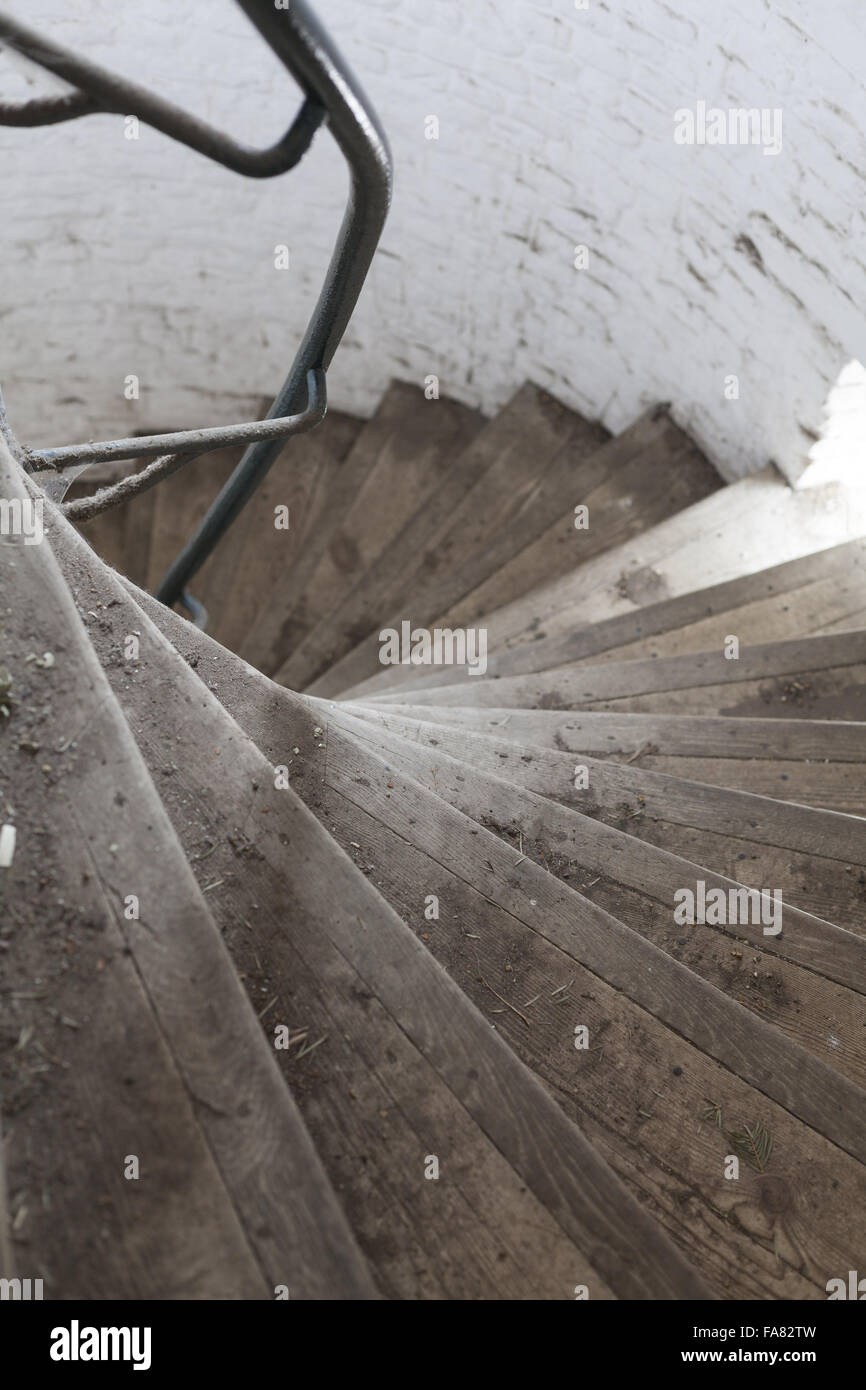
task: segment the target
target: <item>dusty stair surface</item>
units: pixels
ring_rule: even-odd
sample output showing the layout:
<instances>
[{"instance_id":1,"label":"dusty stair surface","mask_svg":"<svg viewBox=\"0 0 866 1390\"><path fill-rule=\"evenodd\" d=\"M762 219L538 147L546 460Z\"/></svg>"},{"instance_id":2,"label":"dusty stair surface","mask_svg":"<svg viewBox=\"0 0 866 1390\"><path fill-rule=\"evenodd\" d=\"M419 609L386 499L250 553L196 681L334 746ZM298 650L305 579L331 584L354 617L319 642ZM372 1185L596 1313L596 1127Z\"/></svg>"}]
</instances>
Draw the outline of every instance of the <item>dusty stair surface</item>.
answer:
<instances>
[{"instance_id":1,"label":"dusty stair surface","mask_svg":"<svg viewBox=\"0 0 866 1390\"><path fill-rule=\"evenodd\" d=\"M290 789L275 793L272 765L135 602L59 517L50 529L51 550L69 586L66 597L97 616L90 628L89 656L98 651L114 690L105 702L135 741L148 775L160 781L165 841L229 879L229 891L207 899L212 938L243 970L257 1005L274 989L303 1026L293 1027L298 1061L331 1043L292 1083L317 1147L317 1163L300 1150L294 1160L332 1180L362 1252L381 1291L402 1297L572 1297L575 1280L600 1296L702 1297L709 1293L699 1277L545 1090ZM315 1283L293 1266L296 1297L354 1297L344 1271L328 1293L321 1286L330 1274L325 1249ZM236 1078L231 1109L224 1100L218 1126L245 1151L241 1131L248 1109L247 1087ZM193 995L206 1010L208 976L194 970L174 981L173 1006L180 1016ZM315 749L314 717L302 707L283 734ZM260 1155L246 1151L248 1181L254 1181L263 1164L286 1168L279 1142ZM130 665L116 659L131 628L146 653ZM433 1155L446 1169L447 1181L424 1188L424 1167ZM273 1075L279 1053L268 1050L269 1020L256 1039ZM196 1046L209 1052L215 1041L205 1019L197 1018ZM30 1114L71 1143L61 1119L49 1121L34 1101ZM93 1296L84 1273L68 1277L66 1292ZM14 1143L9 1168L12 1185L24 1182ZM57 666L72 643L57 637ZM103 814L113 816L113 802L104 797ZM295 1113L287 1084L282 1102ZM229 1285L229 1296L255 1296ZM294 1198L286 1191L282 1203L290 1213ZM271 1266L263 1276L283 1284ZM238 1046L236 1066L248 1060ZM345 1218L339 1228L351 1243Z\"/></svg>"},{"instance_id":2,"label":"dusty stair surface","mask_svg":"<svg viewBox=\"0 0 866 1390\"><path fill-rule=\"evenodd\" d=\"M309 775L310 742L302 742L295 757L294 781L333 832L341 830L344 842L360 864L409 920L415 920L422 939L427 936L430 948L447 960L465 990L471 991L501 1031L514 1030L513 1042L551 1084L562 1103L573 1107L584 1129L591 1129L597 1144L609 1145L618 1128L615 1117L622 1116L622 1096L613 1079L619 1076L626 1062L631 1034L626 1026L618 1042L610 1038L611 1060L589 1087L585 1070L578 1088L571 1055L573 1037L562 1037L562 1008L573 1008L575 967L574 912L581 899L572 892L566 898L566 911L553 926L538 927L538 905L555 916L555 900L544 901L544 889L551 883L547 866L523 867L523 874L535 874L514 893L516 872L534 853L528 849L529 830L523 845L499 844L491 832L484 837L482 858L475 849L461 852L461 844L472 843L473 828L460 813L424 795L418 782L402 780L396 772L393 745L382 758L365 756L360 746L340 738L338 725L324 718L314 727L313 754L324 767L319 776ZM752 1295L772 1297L785 1287L796 1297L817 1296L799 1256L794 1260L803 1277L794 1280L790 1269L749 1241L724 1245L727 1229L717 1212L708 1236L704 1227L714 1216L706 1207L682 1220L675 1194L684 1182L694 1183L691 1149L673 1173L665 1175L664 1139L665 1125L661 1123L652 1175L636 1182L636 1190L645 1201L654 1196L653 1211L674 1231L678 1231L694 1259L701 1260L709 1278L715 1270L719 1291L730 1296L747 1291ZM778 1006L780 988L810 990L812 1000L820 996L834 1019L843 993L849 1000L849 1023L857 1016L853 991L834 991L827 979L816 979L818 957L837 975L836 951L850 947L847 966L853 977L862 976L861 940L816 920L807 921L799 917L797 944L786 945L786 953L804 951L809 955L809 970L796 970L790 976L784 956L778 954L762 972L759 985L751 991L753 971L741 970L739 980L730 979L728 948L707 947L707 941L692 943L697 972L727 989L734 999L763 1019L768 1001ZM273 689L252 695L251 673L204 637L187 629L186 639L177 638L198 671L204 669L221 696L261 744L284 737L274 710L291 696ZM751 1204L741 1198L736 1205L743 1220L759 1222L764 1236L784 1245L787 1231L811 1249L825 1227L827 1213L823 1209L813 1231L801 1225L805 1211L801 1208L794 1224L775 1226L776 1217L761 1213L761 1201L792 1199L790 1167L781 1186L756 1182ZM750 1050L773 1057L768 1073L754 1091L735 1091L732 1103L744 1105L772 1120L774 1137L785 1131L786 1117L768 1103L768 1090L778 1096L778 1071L786 1065L763 1037L752 1039ZM665 1030L670 1068L654 1053L660 1084L664 1087L685 1055L691 1085L725 1094L718 1071L703 1071L680 1035L685 1023L678 1017L675 1035ZM639 988L640 970L614 976L616 987L605 992L597 974L584 966L585 993L604 998L601 1014L615 997L622 1010L621 991ZM645 1117L634 1117L641 1139L634 1134L614 1137L611 1162L617 1154L622 1173L634 1182L634 1145L647 1142ZM791 1009L776 1009L788 1036L802 1045L809 1044L818 1061L830 1050L808 1036L820 1012L809 1005L810 1026L801 1031L793 1022ZM419 884L430 888L450 910L429 923L420 912ZM806 1102L801 1078L810 1071L810 1063L799 1049L789 1054L785 1045L786 1063L795 1067L799 1111ZM856 1028L849 1029L850 1053L848 1060L833 1059L846 1076L861 1076ZM697 1016L706 1018L716 995L708 993L690 1001L696 1013L687 1026L695 1033ZM590 934L580 944L596 971L602 970ZM747 1039L739 1016L732 1032L739 1037L728 1061L728 1067ZM537 941L540 929L551 938L541 967L531 957L545 946ZM674 1114L683 1119L676 1101L688 1101L685 1096L667 1095L668 1123ZM694 981L671 993L678 1001L695 995ZM823 1093L829 1079L821 1066L815 1074L816 1094ZM699 1130L705 1109L696 1093L695 1127ZM603 914L586 925L613 924L613 918ZM710 1171L716 1158L711 1146L703 1161ZM711 1059L720 1045L702 1038ZM643 899L663 896L652 883ZM732 944L744 956L743 943L737 933ZM758 936L752 952L764 951L763 939ZM637 905L631 909L636 924L643 920ZM441 762L432 767L432 781L438 780ZM711 870L699 869L704 879L715 881ZM631 1065L640 1074L644 1063L635 1058ZM860 829L856 822L844 821L853 834ZM841 1208L837 1214L839 1232L845 1223ZM728 1088L733 1083L726 1067L722 1072ZM849 1099L859 1106L862 1100L858 1090ZM711 1204L719 1198L710 1179ZM798 1171L804 1177L812 1160L807 1160ZM732 1278L732 1268L744 1271L739 1278ZM711 942L714 932L707 927L704 936ZM719 1036L732 1025L730 1020L719 1029ZM175 626L179 621L166 614L166 621ZM513 994L515 983L524 989L522 994ZM653 1006L656 1011L664 1008L657 997ZM662 964L653 956L652 964L658 971ZM713 1139L712 1129L708 1127L703 1137ZM772 840L771 832L754 838ZM272 747L271 757L276 757L280 748ZM621 895L618 909L626 910ZM533 1036L541 1029L541 1043ZM501 909L491 914L492 903ZM707 1054L699 1059L707 1067ZM531 993L540 994L531 1004ZM580 1096L579 1110L573 1097ZM646 864L638 865L645 876Z\"/></svg>"},{"instance_id":3,"label":"dusty stair surface","mask_svg":"<svg viewBox=\"0 0 866 1390\"><path fill-rule=\"evenodd\" d=\"M45 545L0 551L20 601L9 607L9 717L0 728L4 793L21 838L0 886L13 911L0 962L12 970L3 1109L12 1233L25 1232L58 1296L103 1297L102 1226L79 1215L102 1203L116 1221L112 1237L146 1252L119 1286L120 1297L144 1297L183 1249L169 1297L319 1297L460 1298L826 1298L826 1281L862 1264L866 1108L864 1039L866 855L866 510L836 485L794 493L772 469L727 487L661 406L615 438L528 384L491 420L396 382L366 424L336 415L292 446L192 587L212 615L208 636L146 594L237 458L213 456L174 476L172 495L145 494L76 531L47 503ZM486 671L455 664L380 664L381 631L470 627L487 634ZM125 1019L158 1038L142 1128L136 1131L126 1065ZM182 1168L210 1161L190 1230L174 1209L151 1216L164 1182L178 1203ZM129 1199L122 1162L146 1148L161 1175L140 1205ZM71 1145L80 1159L64 1195L49 1158ZM54 818L63 858L40 871L42 834ZM80 1102L56 1099L74 1049ZM224 1033L234 1038L233 1068L214 1073ZM4 455L4 493L29 486ZM41 1201L26 1164L41 1143ZM123 916L129 894L151 903L139 920ZM687 895L714 910L683 915ZM79 1220L88 1258L70 1247Z\"/></svg>"}]
</instances>

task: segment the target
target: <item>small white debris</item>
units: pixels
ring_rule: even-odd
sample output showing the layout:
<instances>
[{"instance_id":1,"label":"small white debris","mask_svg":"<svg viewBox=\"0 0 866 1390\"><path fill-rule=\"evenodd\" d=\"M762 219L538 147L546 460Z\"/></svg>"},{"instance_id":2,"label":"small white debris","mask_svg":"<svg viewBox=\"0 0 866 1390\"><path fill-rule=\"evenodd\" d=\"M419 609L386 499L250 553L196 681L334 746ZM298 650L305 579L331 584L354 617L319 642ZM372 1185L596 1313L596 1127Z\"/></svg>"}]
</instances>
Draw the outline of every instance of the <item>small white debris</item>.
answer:
<instances>
[{"instance_id":1,"label":"small white debris","mask_svg":"<svg viewBox=\"0 0 866 1390\"><path fill-rule=\"evenodd\" d=\"M298 746L293 746L292 750L293 754L299 754L300 750Z\"/></svg>"},{"instance_id":2,"label":"small white debris","mask_svg":"<svg viewBox=\"0 0 866 1390\"><path fill-rule=\"evenodd\" d=\"M12 864L15 850L16 838L16 826L6 823L0 829L0 868L9 868Z\"/></svg>"},{"instance_id":3,"label":"small white debris","mask_svg":"<svg viewBox=\"0 0 866 1390\"><path fill-rule=\"evenodd\" d=\"M315 738L321 737L323 733L323 729L319 726L315 726L313 732Z\"/></svg>"}]
</instances>

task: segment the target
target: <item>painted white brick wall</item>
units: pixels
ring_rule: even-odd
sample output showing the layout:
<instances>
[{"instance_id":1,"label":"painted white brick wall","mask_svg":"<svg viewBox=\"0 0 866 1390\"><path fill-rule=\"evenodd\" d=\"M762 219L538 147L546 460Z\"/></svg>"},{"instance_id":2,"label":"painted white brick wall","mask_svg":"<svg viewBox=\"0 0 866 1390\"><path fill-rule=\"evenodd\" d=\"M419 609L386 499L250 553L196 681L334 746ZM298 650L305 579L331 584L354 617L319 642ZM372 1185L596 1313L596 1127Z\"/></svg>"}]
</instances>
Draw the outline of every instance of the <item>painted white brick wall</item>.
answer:
<instances>
[{"instance_id":1,"label":"painted white brick wall","mask_svg":"<svg viewBox=\"0 0 866 1390\"><path fill-rule=\"evenodd\" d=\"M664 399L730 478L774 460L793 475L801 467L831 384L848 358L866 357L864 256L866 41L857 0L821 6L799 0L590 1L583 11L570 0L322 0L320 12L375 101L392 142L397 169L394 208L362 302L330 374L333 405L369 415L389 379L439 376L442 392L493 412L526 377L617 431L652 401ZM121 118L95 117L46 130L0 130L3 183L0 271L0 377L16 429L32 445L237 419L280 384L316 295L346 193L342 162L326 132L299 169L267 184L242 180L142 127L139 141L125 140ZM6 9L251 141L276 138L296 108L293 87L231 0L5 0ZM675 145L674 111L701 101L711 106L783 109L782 152L769 157L756 147ZM49 86L0 53L0 93L23 98ZM139 402L124 400L124 378L133 372L142 382ZM274 246L291 247L291 270L274 269ZM574 246L590 247L589 268L574 269ZM425 116L439 118L440 139L425 140ZM739 376L739 400L725 399L725 377Z\"/></svg>"}]
</instances>

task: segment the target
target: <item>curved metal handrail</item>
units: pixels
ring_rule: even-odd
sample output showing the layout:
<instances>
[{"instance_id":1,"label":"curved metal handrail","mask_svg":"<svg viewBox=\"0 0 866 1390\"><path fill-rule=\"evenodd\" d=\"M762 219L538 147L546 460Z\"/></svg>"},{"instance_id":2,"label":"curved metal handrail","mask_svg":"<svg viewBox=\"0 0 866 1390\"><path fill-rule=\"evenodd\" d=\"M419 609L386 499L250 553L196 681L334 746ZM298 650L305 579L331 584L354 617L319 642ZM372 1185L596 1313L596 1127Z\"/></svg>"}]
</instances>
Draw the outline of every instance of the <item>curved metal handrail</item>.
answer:
<instances>
[{"instance_id":1,"label":"curved metal handrail","mask_svg":"<svg viewBox=\"0 0 866 1390\"><path fill-rule=\"evenodd\" d=\"M170 606L183 596L188 580L201 566L279 456L287 435L298 427L298 416L308 421L316 408L308 396L308 382L327 370L351 316L373 258L390 205L393 167L387 141L375 111L346 63L305 0L292 0L288 9L277 8L272 0L236 0L306 96L286 136L266 150L251 150L179 108L61 48L12 17L0 13L0 39L72 84L75 90L67 95L0 107L0 124L21 126L54 123L99 112L132 114L234 171L254 177L271 177L294 166L306 151L319 124L327 124L347 162L351 178L348 201L319 298L289 373L267 416L277 437L235 436L253 441L199 526L158 587L155 595ZM75 446L49 451L25 451L24 460L32 467L57 467L59 456L68 464L92 461L94 447L116 457L115 445L127 441L112 441L100 446ZM185 452L190 448L189 432L136 441L139 457L168 447ZM235 426L236 432L256 426ZM91 452L77 458L77 449Z\"/></svg>"},{"instance_id":2,"label":"curved metal handrail","mask_svg":"<svg viewBox=\"0 0 866 1390\"><path fill-rule=\"evenodd\" d=\"M248 148L203 121L128 79L121 78L87 59L56 44L16 18L0 13L0 39L74 87L72 92L20 103L0 103L0 124L21 127L54 124L92 114L134 115L148 124L233 171L253 177L268 178L291 169L309 148L312 138L327 113L320 104L308 96L286 134L271 147L261 150Z\"/></svg>"}]
</instances>

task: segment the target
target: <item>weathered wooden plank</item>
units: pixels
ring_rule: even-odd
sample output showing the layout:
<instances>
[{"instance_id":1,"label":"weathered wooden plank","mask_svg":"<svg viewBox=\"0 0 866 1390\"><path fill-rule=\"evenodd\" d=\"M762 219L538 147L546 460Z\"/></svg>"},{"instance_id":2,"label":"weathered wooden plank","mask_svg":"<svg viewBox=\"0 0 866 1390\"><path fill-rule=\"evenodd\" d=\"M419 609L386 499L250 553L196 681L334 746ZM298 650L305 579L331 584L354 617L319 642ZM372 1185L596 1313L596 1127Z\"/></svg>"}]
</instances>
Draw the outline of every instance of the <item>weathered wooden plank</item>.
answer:
<instances>
[{"instance_id":1,"label":"weathered wooden plank","mask_svg":"<svg viewBox=\"0 0 866 1390\"><path fill-rule=\"evenodd\" d=\"M817 719L863 722L866 711L866 663L817 671L801 670L786 677L761 679L729 685L703 685L695 688L627 696L620 700L599 701L594 707L602 710L619 708L641 712L660 711L746 717L771 713L774 718L796 718L806 713Z\"/></svg>"},{"instance_id":2,"label":"weathered wooden plank","mask_svg":"<svg viewBox=\"0 0 866 1390\"><path fill-rule=\"evenodd\" d=\"M455 706L389 706L354 706L361 714L365 708L381 708L384 712L403 713L439 723L508 737L515 741L614 760L695 781L862 817L866 815L866 786L860 766L866 746L866 724L798 719L719 718L715 716L501 709L474 709Z\"/></svg>"},{"instance_id":3,"label":"weathered wooden plank","mask_svg":"<svg viewBox=\"0 0 866 1390\"><path fill-rule=\"evenodd\" d=\"M635 760L643 767L718 786L730 787L764 796L866 818L866 785L861 766L851 763L815 763L780 760L745 760L656 756L648 753Z\"/></svg>"},{"instance_id":4,"label":"weathered wooden plank","mask_svg":"<svg viewBox=\"0 0 866 1390\"><path fill-rule=\"evenodd\" d=\"M478 433L484 419L477 412L448 399L427 400L420 388L396 382L389 388L388 403L393 429L352 505L345 513L298 603L303 609L306 632L288 652L279 670L279 679L292 688L303 688L329 659L331 632L328 616L346 595L363 585L366 572L399 535L411 518L426 506L447 479L457 459Z\"/></svg>"},{"instance_id":5,"label":"weathered wooden plank","mask_svg":"<svg viewBox=\"0 0 866 1390\"><path fill-rule=\"evenodd\" d=\"M162 481L156 488L146 586L153 591L161 581L170 565L186 543L240 459L243 450L234 448L215 451L187 462L179 471ZM199 573L197 593L203 592L206 582L206 570L211 571L216 556L212 556Z\"/></svg>"},{"instance_id":6,"label":"weathered wooden plank","mask_svg":"<svg viewBox=\"0 0 866 1390\"><path fill-rule=\"evenodd\" d=\"M593 575L574 573L519 600L491 621L491 645L531 639L540 626L550 635L567 630L576 618L597 621L616 612L693 590L701 578L717 583L766 568L768 560L779 564L862 536L862 522L845 507L844 489L838 484L793 492L770 467L725 488L636 539L598 563ZM598 595L596 588L607 579L613 591Z\"/></svg>"},{"instance_id":7,"label":"weathered wooden plank","mask_svg":"<svg viewBox=\"0 0 866 1390\"><path fill-rule=\"evenodd\" d=\"M368 635L379 630L402 604L408 591L418 595L434 576L457 566L478 548L478 528L481 524L485 538L499 530L510 517L515 522L554 459L571 440L582 452L592 452L599 440L598 427L567 410L545 392L527 382L485 426L455 462L454 470L426 507L419 509L366 575L363 589L345 599L332 616L327 665L355 661L351 650L361 642L361 672L369 671Z\"/></svg>"},{"instance_id":8,"label":"weathered wooden plank","mask_svg":"<svg viewBox=\"0 0 866 1390\"><path fill-rule=\"evenodd\" d=\"M206 591L202 596L212 617L207 630L218 640L231 648L241 644L251 630L260 612L271 602L274 591L281 592L292 584L292 573L308 541L314 500L326 493L328 483L335 479L361 429L361 421L331 410L316 430L289 441L279 460L269 472L213 557L220 560L207 575ZM287 507L288 527L275 525L277 507Z\"/></svg>"},{"instance_id":9,"label":"weathered wooden plank","mask_svg":"<svg viewBox=\"0 0 866 1390\"><path fill-rule=\"evenodd\" d=\"M793 716L805 709L822 718L818 701L851 689L850 711L834 715L831 702L826 717L858 719L857 687L861 684L866 660L866 630L742 648L738 657L728 660L722 649L665 658L614 662L593 666L571 665L518 676L468 679L459 684L413 689L412 698L417 707L451 703L463 706L580 709L596 704L645 709L686 707L693 691L696 711L707 714L734 712L724 708L751 698L772 707L775 715ZM402 691L395 691L378 697L381 708L406 701ZM663 696L652 705L644 697ZM761 682L775 682L764 691Z\"/></svg>"},{"instance_id":10,"label":"weathered wooden plank","mask_svg":"<svg viewBox=\"0 0 866 1390\"><path fill-rule=\"evenodd\" d=\"M717 492L663 522L645 534L598 557L564 577L484 616L491 653L556 635L701 588L701 581L717 583L765 569L769 560L778 564L855 538L863 532L857 515L846 512L844 494L838 485L793 492L773 468L768 468ZM368 696L386 689L425 681L424 668L392 668L342 691L344 697Z\"/></svg>"},{"instance_id":11,"label":"weathered wooden plank","mask_svg":"<svg viewBox=\"0 0 866 1390\"><path fill-rule=\"evenodd\" d=\"M418 576L411 591L413 622L425 622L505 564L524 543L546 527L561 510L563 494L571 487L579 496L596 495L593 489L600 489L606 471L603 444L608 435L602 427L560 409L544 393L536 392L528 401L519 432L509 431L508 447L503 447L500 456L506 467L489 467L475 488L467 490L464 503L452 509L452 527L441 539L442 548L448 547L449 564L437 566L436 550L429 544L430 526L426 535L428 571ZM351 659L358 632L358 602L352 606L352 623L346 623L346 614L339 614L341 640L328 639L316 669L316 679L307 683L314 694L328 695L339 690L346 681L339 658ZM533 428L536 416L541 417L531 454L515 448ZM641 524L637 510L629 516L634 530ZM291 687L294 683L288 670L280 678ZM391 611L391 603L379 610L379 631L382 613ZM498 511L492 511L493 498L499 499ZM618 519L626 514L622 507L617 508ZM509 508L508 516L501 514L503 504ZM552 410L555 433L549 426ZM375 669L375 646L371 669ZM370 646L364 647L369 661Z\"/></svg>"},{"instance_id":12,"label":"weathered wooden plank","mask_svg":"<svg viewBox=\"0 0 866 1390\"><path fill-rule=\"evenodd\" d=\"M866 607L861 607L847 614L836 621L821 624L821 632L827 634L866 628Z\"/></svg>"},{"instance_id":13,"label":"weathered wooden plank","mask_svg":"<svg viewBox=\"0 0 866 1390\"><path fill-rule=\"evenodd\" d=\"M381 448L392 432L390 395L387 391L372 418L361 425L346 453L340 456L329 453L316 472L313 492L307 510L307 517L289 580L284 585L278 580L264 596L255 621L237 644L242 656L263 671L273 672L297 640L296 627L305 630L303 614L298 605L311 577L378 457ZM312 444L316 431L291 445L299 450Z\"/></svg>"},{"instance_id":14,"label":"weathered wooden plank","mask_svg":"<svg viewBox=\"0 0 866 1390\"><path fill-rule=\"evenodd\" d=\"M626 542L720 488L721 479L687 435L675 425L664 406L653 407L595 454L593 474L560 477L555 509L542 532L527 537L522 549L506 558L456 601L441 604L437 610L455 625L464 625L575 569L595 556ZM588 529L575 529L575 507L580 503L588 507Z\"/></svg>"},{"instance_id":15,"label":"weathered wooden plank","mask_svg":"<svg viewBox=\"0 0 866 1390\"><path fill-rule=\"evenodd\" d=\"M850 554L850 564L828 577L769 597L745 602L739 606L665 631L656 636L648 636L584 660L629 660L647 657L671 657L687 652L699 652L721 647L729 634L736 634L742 647L855 629L865 625L857 622L857 616L863 613L863 599L866 595L866 544L855 542L861 554ZM566 657L551 664L563 664L572 658Z\"/></svg>"},{"instance_id":16,"label":"weathered wooden plank","mask_svg":"<svg viewBox=\"0 0 866 1390\"><path fill-rule=\"evenodd\" d=\"M717 717L548 710L415 705L357 705L431 721L568 751L596 755L623 755L630 760L648 746L657 754L674 757L782 760L840 764L862 762L866 751L866 723L841 723L827 720ZM323 709L332 707L330 702L322 702Z\"/></svg>"},{"instance_id":17,"label":"weathered wooden plank","mask_svg":"<svg viewBox=\"0 0 866 1390\"><path fill-rule=\"evenodd\" d=\"M676 655L682 652L721 649L728 634L735 633L742 645L797 638L834 629L846 630L859 626L855 620L866 596L866 542L858 540L778 566L642 607L590 625L579 626L556 637L539 636L531 642L489 654L488 676L503 676L539 671L564 665ZM448 670L441 669L428 671L416 683L430 686L452 683ZM454 679L464 679L463 671L455 671Z\"/></svg>"},{"instance_id":18,"label":"weathered wooden plank","mask_svg":"<svg viewBox=\"0 0 866 1390\"><path fill-rule=\"evenodd\" d=\"M586 813L623 821L622 827L657 842L675 826L711 833L716 852L726 859L750 860L743 867L756 872L773 857L744 853L744 846L770 846L797 858L797 877L809 881L802 886L813 903L817 887L827 895L827 906L844 912L844 920L813 905L805 909L855 930L861 929L865 896L854 869L866 870L866 821L732 790L711 787L682 778L582 755L578 765L574 754L501 737L368 709L362 716L375 726L445 753ZM579 765L582 785L575 785Z\"/></svg>"},{"instance_id":19,"label":"weathered wooden plank","mask_svg":"<svg viewBox=\"0 0 866 1390\"><path fill-rule=\"evenodd\" d=\"M581 498L601 488L607 473L603 444L608 432L561 407L544 393L524 388L520 430L510 430L507 444L454 511L448 530L441 536L437 548L429 547L427 569L411 590L412 622L424 624L457 600L511 558L518 549L561 511L563 489L568 483ZM281 677L287 685L302 689L309 683L314 693L326 695L339 688L343 677L330 671L335 655L333 650L318 662L315 681L295 680L289 667ZM532 451L527 450L526 439L534 434ZM377 648L374 635L371 650L374 664ZM384 625L392 625L399 620L393 615Z\"/></svg>"}]
</instances>

